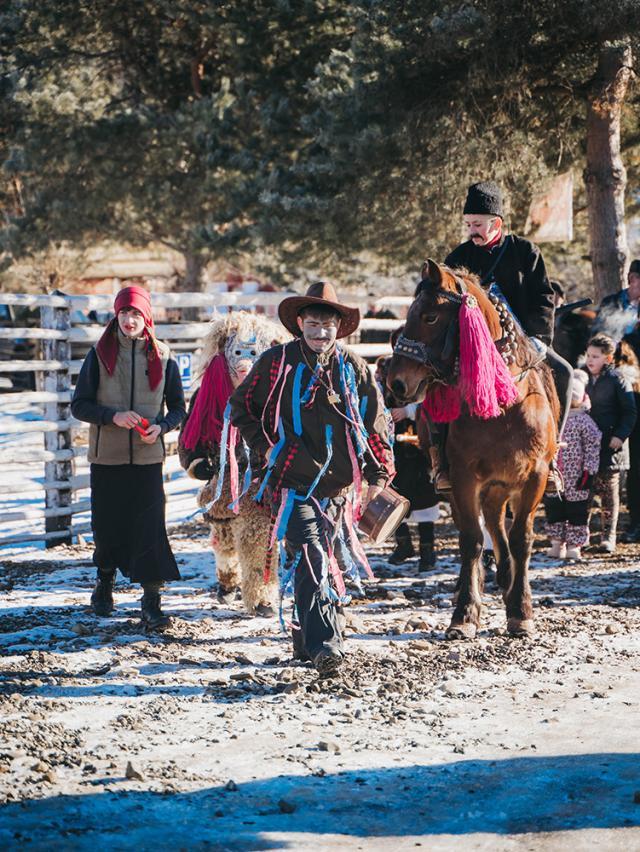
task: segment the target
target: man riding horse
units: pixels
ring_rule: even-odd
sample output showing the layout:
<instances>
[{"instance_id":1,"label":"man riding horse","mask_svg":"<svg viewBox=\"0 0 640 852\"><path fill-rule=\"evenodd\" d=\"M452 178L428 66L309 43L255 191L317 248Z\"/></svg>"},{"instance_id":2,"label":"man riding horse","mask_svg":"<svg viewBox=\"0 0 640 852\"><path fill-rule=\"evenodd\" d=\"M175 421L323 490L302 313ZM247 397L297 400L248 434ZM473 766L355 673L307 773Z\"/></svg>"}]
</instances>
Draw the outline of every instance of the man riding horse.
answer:
<instances>
[{"instance_id":1,"label":"man riding horse","mask_svg":"<svg viewBox=\"0 0 640 852\"><path fill-rule=\"evenodd\" d=\"M538 247L526 239L504 232L502 191L494 182L480 182L469 187L463 213L464 222L470 238L453 250L444 261L450 268L463 268L479 277L482 288L505 303L514 318L550 368L553 374L561 409L559 431L560 436L571 404L572 367L551 348L554 325L554 293L547 274L543 257ZM430 422L434 484L438 492L449 492L451 487L444 446L447 428ZM550 477L549 489L555 490L554 478Z\"/></svg>"},{"instance_id":2,"label":"man riding horse","mask_svg":"<svg viewBox=\"0 0 640 852\"><path fill-rule=\"evenodd\" d=\"M461 565L459 591L447 638L474 638L481 620L483 533L479 520L482 511L498 561L497 579L506 602L507 628L512 635L529 635L534 627L528 567L533 537L533 519L545 487L557 445L558 401L551 372L504 302L495 294L487 294L474 275L427 261L388 369L387 384L400 405L419 400L432 423L450 424L446 451L450 467L452 511L459 534ZM504 525L507 505L512 509L513 521L508 536Z\"/></svg>"}]
</instances>

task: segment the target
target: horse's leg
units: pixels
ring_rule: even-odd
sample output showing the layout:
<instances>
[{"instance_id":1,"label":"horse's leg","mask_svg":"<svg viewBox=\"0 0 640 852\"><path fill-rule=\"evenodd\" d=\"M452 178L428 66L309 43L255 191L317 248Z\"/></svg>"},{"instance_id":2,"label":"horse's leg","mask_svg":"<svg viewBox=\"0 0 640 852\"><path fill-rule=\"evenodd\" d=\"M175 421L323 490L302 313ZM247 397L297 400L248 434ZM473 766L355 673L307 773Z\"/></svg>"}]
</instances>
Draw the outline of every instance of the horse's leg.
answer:
<instances>
[{"instance_id":1,"label":"horse's leg","mask_svg":"<svg viewBox=\"0 0 640 852\"><path fill-rule=\"evenodd\" d=\"M512 581L512 572L511 555L505 525L505 517L508 495L506 489L499 486L491 486L482 497L482 508L486 526L493 542L497 565L497 582L504 595L508 590Z\"/></svg>"},{"instance_id":2,"label":"horse's leg","mask_svg":"<svg viewBox=\"0 0 640 852\"><path fill-rule=\"evenodd\" d=\"M481 603L480 578L483 535L479 520L480 509L478 487L475 481L468 476L464 485L455 488L455 517L459 532L459 544L461 560L461 569L458 585L456 606L448 629L445 634L447 639L474 639L480 623ZM453 482L459 482L461 477L456 477Z\"/></svg>"},{"instance_id":3,"label":"horse's leg","mask_svg":"<svg viewBox=\"0 0 640 852\"><path fill-rule=\"evenodd\" d=\"M519 496L513 501L514 519L509 535L509 547L511 552L513 565L513 581L505 596L508 632L515 636L530 636L534 631L532 602L528 571L533 539L533 522L536 509L544 493L547 474L546 468L544 471L537 470L533 472L524 486Z\"/></svg>"}]
</instances>

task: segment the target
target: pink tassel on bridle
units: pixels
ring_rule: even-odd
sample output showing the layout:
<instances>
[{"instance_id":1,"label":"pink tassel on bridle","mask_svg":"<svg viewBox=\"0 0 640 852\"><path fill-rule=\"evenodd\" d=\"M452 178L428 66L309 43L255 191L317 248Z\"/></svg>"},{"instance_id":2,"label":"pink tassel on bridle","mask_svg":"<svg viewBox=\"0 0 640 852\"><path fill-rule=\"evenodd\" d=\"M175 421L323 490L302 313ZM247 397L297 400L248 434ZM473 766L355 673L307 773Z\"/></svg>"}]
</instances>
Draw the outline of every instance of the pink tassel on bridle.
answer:
<instances>
[{"instance_id":1,"label":"pink tassel on bridle","mask_svg":"<svg viewBox=\"0 0 640 852\"><path fill-rule=\"evenodd\" d=\"M425 412L432 421L442 423L453 421L460 416L462 401L466 403L470 415L484 419L499 417L503 410L518 399L517 386L497 349L477 300L472 293L464 293L458 317L459 329L459 377L456 385L435 385L427 391L423 405Z\"/></svg>"},{"instance_id":2,"label":"pink tassel on bridle","mask_svg":"<svg viewBox=\"0 0 640 852\"><path fill-rule=\"evenodd\" d=\"M485 419L497 417L502 413L502 409L514 403L518 396L517 386L497 349L477 300L471 293L466 293L462 298L462 303L459 313L459 386L461 395L468 407L470 415Z\"/></svg>"}]
</instances>

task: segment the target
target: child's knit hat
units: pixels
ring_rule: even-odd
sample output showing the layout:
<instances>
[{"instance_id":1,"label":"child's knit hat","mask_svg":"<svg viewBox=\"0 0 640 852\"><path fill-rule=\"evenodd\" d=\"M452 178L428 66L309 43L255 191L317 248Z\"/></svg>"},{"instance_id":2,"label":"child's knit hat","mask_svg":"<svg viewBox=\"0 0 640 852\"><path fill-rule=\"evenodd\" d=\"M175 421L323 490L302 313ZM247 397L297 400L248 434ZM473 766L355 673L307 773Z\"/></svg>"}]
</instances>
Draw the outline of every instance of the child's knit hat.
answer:
<instances>
[{"instance_id":1,"label":"child's knit hat","mask_svg":"<svg viewBox=\"0 0 640 852\"><path fill-rule=\"evenodd\" d=\"M586 388L589 381L589 377L586 371L579 369L573 369L572 396L572 400L574 404L579 405L584 402L586 394Z\"/></svg>"}]
</instances>

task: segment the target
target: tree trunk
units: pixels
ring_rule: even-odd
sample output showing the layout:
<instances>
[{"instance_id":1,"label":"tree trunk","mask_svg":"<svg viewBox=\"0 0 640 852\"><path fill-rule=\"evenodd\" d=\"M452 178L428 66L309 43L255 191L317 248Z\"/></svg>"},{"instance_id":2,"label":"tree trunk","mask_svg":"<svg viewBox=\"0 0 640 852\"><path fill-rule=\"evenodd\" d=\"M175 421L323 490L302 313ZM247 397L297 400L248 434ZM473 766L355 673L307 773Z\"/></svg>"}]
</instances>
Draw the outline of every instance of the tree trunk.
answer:
<instances>
[{"instance_id":1,"label":"tree trunk","mask_svg":"<svg viewBox=\"0 0 640 852\"><path fill-rule=\"evenodd\" d=\"M624 218L624 198L626 183L626 173L620 153L620 121L622 108L631 74L632 53L628 45L604 45L601 49L597 72L589 98L587 118L587 163L584 175L587 194L591 259L596 299L600 301L604 295L618 291L624 286L628 251Z\"/></svg>"},{"instance_id":2,"label":"tree trunk","mask_svg":"<svg viewBox=\"0 0 640 852\"><path fill-rule=\"evenodd\" d=\"M185 292L201 292L203 287L203 281L202 274L204 269L205 263L203 259L200 255L185 251L183 255L185 260L185 274L179 278L177 285L178 291Z\"/></svg>"}]
</instances>

